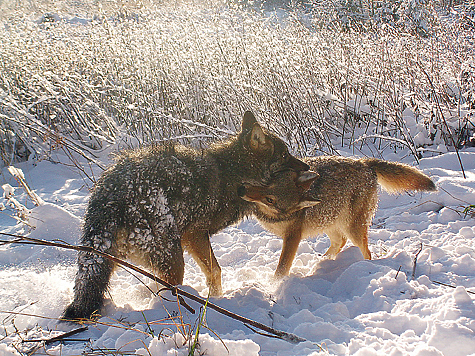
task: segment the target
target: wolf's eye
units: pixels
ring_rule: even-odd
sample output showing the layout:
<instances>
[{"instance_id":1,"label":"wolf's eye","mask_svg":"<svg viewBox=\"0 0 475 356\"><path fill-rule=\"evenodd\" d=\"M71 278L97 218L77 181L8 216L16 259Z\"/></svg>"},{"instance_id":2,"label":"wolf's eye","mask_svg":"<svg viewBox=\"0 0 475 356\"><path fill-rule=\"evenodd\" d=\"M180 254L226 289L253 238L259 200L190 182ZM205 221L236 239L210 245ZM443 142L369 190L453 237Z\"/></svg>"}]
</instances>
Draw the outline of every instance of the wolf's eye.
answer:
<instances>
[{"instance_id":1,"label":"wolf's eye","mask_svg":"<svg viewBox=\"0 0 475 356\"><path fill-rule=\"evenodd\" d=\"M272 205L274 204L274 199L273 199L269 197L264 198L266 199L266 202Z\"/></svg>"},{"instance_id":2,"label":"wolf's eye","mask_svg":"<svg viewBox=\"0 0 475 356\"><path fill-rule=\"evenodd\" d=\"M289 154L287 151L284 151L282 154L282 159L285 160L288 158Z\"/></svg>"}]
</instances>

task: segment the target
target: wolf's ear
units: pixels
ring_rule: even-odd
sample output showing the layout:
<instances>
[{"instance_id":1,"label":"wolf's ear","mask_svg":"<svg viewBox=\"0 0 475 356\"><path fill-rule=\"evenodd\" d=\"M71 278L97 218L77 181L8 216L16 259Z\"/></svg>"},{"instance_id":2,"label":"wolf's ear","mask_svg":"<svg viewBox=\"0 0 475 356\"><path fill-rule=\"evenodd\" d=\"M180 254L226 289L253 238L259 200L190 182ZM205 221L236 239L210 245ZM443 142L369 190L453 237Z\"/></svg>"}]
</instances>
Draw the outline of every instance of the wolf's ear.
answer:
<instances>
[{"instance_id":1,"label":"wolf's ear","mask_svg":"<svg viewBox=\"0 0 475 356\"><path fill-rule=\"evenodd\" d=\"M274 146L271 139L265 134L260 125L257 121L254 115L251 111L246 111L243 118L242 125L242 129L241 133L244 137L244 145L252 151L257 154L268 154L272 155L274 151Z\"/></svg>"},{"instance_id":2,"label":"wolf's ear","mask_svg":"<svg viewBox=\"0 0 475 356\"><path fill-rule=\"evenodd\" d=\"M297 179L296 182L297 187L301 189L304 192L310 189L310 187L315 180L319 177L319 174L315 172L311 171L307 171L300 174Z\"/></svg>"},{"instance_id":3,"label":"wolf's ear","mask_svg":"<svg viewBox=\"0 0 475 356\"><path fill-rule=\"evenodd\" d=\"M297 205L299 209L308 208L316 205L320 203L320 200L310 197L304 197Z\"/></svg>"},{"instance_id":4,"label":"wolf's ear","mask_svg":"<svg viewBox=\"0 0 475 356\"><path fill-rule=\"evenodd\" d=\"M274 145L271 139L265 134L260 125L256 122L253 126L246 142L251 150L252 151L257 154L267 154L272 155L274 151Z\"/></svg>"},{"instance_id":5,"label":"wolf's ear","mask_svg":"<svg viewBox=\"0 0 475 356\"><path fill-rule=\"evenodd\" d=\"M254 115L251 111L246 111L244 114L242 122L242 127L241 127L243 134L244 132L248 132L252 129L253 125L257 123L257 121Z\"/></svg>"}]
</instances>

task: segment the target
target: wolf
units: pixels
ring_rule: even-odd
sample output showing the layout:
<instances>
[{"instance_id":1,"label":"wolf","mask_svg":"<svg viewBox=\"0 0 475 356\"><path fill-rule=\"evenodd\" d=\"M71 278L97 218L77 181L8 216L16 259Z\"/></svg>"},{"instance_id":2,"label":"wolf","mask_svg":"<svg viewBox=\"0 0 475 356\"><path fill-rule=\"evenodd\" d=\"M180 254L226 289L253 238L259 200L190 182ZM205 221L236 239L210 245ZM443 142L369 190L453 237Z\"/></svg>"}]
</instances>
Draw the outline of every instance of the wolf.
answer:
<instances>
[{"instance_id":1,"label":"wolf","mask_svg":"<svg viewBox=\"0 0 475 356\"><path fill-rule=\"evenodd\" d=\"M277 172L266 185L244 184L238 188L238 194L245 200L256 204L255 216L266 229L283 238L283 248L274 277L278 279L288 275L300 241L305 238L325 232L330 239L331 245L324 255L330 257L336 257L349 238L360 249L365 259L371 259L371 253L368 247L368 230L377 207L378 197L378 183L387 191L391 193L410 191L436 191L435 185L429 177L415 168L404 164L371 158L367 159L346 158L338 156L322 156L304 159L312 171L299 173L290 171Z\"/></svg>"},{"instance_id":2,"label":"wolf","mask_svg":"<svg viewBox=\"0 0 475 356\"><path fill-rule=\"evenodd\" d=\"M126 258L149 269L166 281L174 285L182 284L184 273L183 251L187 250L196 261L205 275L210 295L217 296L222 294L220 267L211 247L210 236L241 219L252 212L254 205L240 198L237 193L238 187L244 183L258 185L270 179L271 174L284 169L298 172L308 170L308 165L290 154L285 143L275 135L262 129L251 111L244 113L240 133L220 143L215 144L206 149L198 150L176 144L155 145L122 153L113 165L101 175L94 187L85 213L81 244L120 258ZM74 299L61 316L63 320L88 318L103 305L104 296L115 264L110 260L88 252L79 252L77 261L78 267L74 289Z\"/></svg>"}]
</instances>

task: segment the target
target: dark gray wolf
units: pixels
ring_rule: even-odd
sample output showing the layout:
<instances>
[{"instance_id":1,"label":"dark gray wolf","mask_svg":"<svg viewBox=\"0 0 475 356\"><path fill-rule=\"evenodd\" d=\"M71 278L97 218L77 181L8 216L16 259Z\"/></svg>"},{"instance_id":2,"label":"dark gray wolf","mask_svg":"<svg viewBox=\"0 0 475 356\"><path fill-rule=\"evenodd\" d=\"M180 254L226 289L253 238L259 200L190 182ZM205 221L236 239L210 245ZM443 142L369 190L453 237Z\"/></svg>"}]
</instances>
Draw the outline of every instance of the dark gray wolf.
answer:
<instances>
[{"instance_id":1,"label":"dark gray wolf","mask_svg":"<svg viewBox=\"0 0 475 356\"><path fill-rule=\"evenodd\" d=\"M104 172L94 187L85 215L81 244L121 258L127 258L150 269L160 277L173 285L182 284L184 272L183 249L187 250L194 258L206 276L207 283L211 295L216 296L222 293L220 267L210 245L210 236L250 214L254 205L240 198L237 193L238 187L244 183L259 185L270 178L272 173L284 169L299 171L308 170L308 165L290 155L284 142L274 135L263 130L251 112L245 112L241 131L238 135L204 150L196 150L178 145L157 145L123 153L114 164ZM115 264L109 260L87 252L80 252L78 256L78 270L75 282L73 302L66 308L62 317L67 320L89 317L103 305L104 296Z\"/></svg>"},{"instance_id":2,"label":"dark gray wolf","mask_svg":"<svg viewBox=\"0 0 475 356\"><path fill-rule=\"evenodd\" d=\"M393 193L407 191L435 191L436 187L430 178L415 168L403 164L375 159L355 159L336 156L323 156L304 159L313 172L296 173L291 171L276 173L267 186L245 184L238 189L238 194L247 201L256 203L256 217L266 229L283 238L283 248L275 275L276 279L288 275L300 241L304 238L326 232L331 241L331 245L325 255L331 257L336 256L349 238L359 248L366 259L371 259L371 253L368 247L368 230L377 207L378 196L377 191L378 182L385 190Z\"/></svg>"}]
</instances>

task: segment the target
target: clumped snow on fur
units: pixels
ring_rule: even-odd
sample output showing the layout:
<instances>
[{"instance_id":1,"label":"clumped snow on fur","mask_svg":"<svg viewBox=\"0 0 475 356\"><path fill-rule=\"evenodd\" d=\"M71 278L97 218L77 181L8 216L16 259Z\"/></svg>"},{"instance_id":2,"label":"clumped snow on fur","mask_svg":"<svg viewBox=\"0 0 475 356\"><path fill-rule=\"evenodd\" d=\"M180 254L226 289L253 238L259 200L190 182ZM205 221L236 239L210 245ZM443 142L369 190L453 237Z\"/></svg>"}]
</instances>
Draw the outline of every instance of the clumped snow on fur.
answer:
<instances>
[{"instance_id":1,"label":"clumped snow on fur","mask_svg":"<svg viewBox=\"0 0 475 356\"><path fill-rule=\"evenodd\" d=\"M475 352L475 310L473 301L475 288L475 230L473 216L462 213L464 206L475 201L475 149L468 149L461 153L467 177L463 178L454 152L423 159L418 167L433 179L439 190L435 193L421 193L395 196L381 192L379 206L370 231L370 248L375 260L365 262L358 248L349 245L333 260L322 259L322 254L330 246L327 236L313 237L301 242L290 276L275 285L272 279L283 242L266 231L252 217L213 236L212 245L222 269L224 298L211 301L234 312L284 331L293 333L308 340L296 345L255 334L241 324L211 310L206 311L208 327L219 335L232 355L303 355L328 353L332 355L373 355L385 353L392 355L468 355ZM49 338L73 327L55 321L72 298L76 265L74 252L26 245L4 245L0 251L0 305L3 327L0 354L10 356L31 349L36 344L22 343L21 339ZM86 351L108 348L123 351L133 351L139 355L188 354L187 344L175 327L152 322L179 313L176 303L153 296L146 287L125 271L120 270L113 276L110 291L112 298L103 311L102 325L92 326L78 337L92 342L53 343L45 347L50 355L74 355ZM37 227L33 230L23 224L18 224L5 213L0 216L2 230L48 240L59 240L75 244L79 241L82 219L89 194L82 181L65 166L43 161L35 165L28 163L19 164L29 184L46 203L40 207L28 206L31 210L30 222ZM185 253L185 290L207 296L207 289L204 276L191 257ZM227 354L221 341L208 329L202 329L199 338L201 350L210 355ZM193 325L198 318L181 307L184 321ZM3 184L16 184L3 168ZM19 187L14 191L19 201L27 200ZM119 320L128 324L127 329L117 327ZM157 288L154 282L144 281L151 289ZM199 311L199 305L189 301L192 307ZM455 289L437 283L449 284Z\"/></svg>"}]
</instances>

